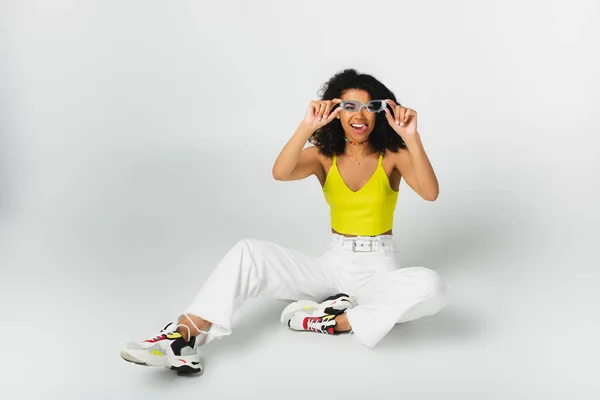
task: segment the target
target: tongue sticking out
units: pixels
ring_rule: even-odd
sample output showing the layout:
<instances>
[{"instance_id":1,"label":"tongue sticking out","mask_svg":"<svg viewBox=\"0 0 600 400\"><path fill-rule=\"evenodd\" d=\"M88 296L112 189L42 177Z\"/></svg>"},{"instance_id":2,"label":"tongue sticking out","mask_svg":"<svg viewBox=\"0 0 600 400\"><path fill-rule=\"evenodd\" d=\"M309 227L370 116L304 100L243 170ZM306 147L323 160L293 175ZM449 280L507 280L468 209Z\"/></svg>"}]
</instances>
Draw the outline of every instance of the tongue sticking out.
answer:
<instances>
[{"instance_id":1,"label":"tongue sticking out","mask_svg":"<svg viewBox=\"0 0 600 400\"><path fill-rule=\"evenodd\" d=\"M352 124L351 126L354 132L355 133L359 133L357 134L363 133L367 130L367 126L363 124Z\"/></svg>"}]
</instances>

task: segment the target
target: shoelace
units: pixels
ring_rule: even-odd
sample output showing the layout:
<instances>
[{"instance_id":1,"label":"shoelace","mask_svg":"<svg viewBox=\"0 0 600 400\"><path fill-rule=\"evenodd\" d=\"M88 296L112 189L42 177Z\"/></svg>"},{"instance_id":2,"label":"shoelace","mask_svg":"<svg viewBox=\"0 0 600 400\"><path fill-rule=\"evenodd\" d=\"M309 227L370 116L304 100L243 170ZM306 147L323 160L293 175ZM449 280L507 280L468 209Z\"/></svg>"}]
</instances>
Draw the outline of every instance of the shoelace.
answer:
<instances>
[{"instance_id":1,"label":"shoelace","mask_svg":"<svg viewBox=\"0 0 600 400\"><path fill-rule=\"evenodd\" d=\"M319 332L322 332L322 323L311 320L309 320L307 326L308 330Z\"/></svg>"},{"instance_id":2,"label":"shoelace","mask_svg":"<svg viewBox=\"0 0 600 400\"><path fill-rule=\"evenodd\" d=\"M313 318L315 317L307 317L309 318L307 322L307 329L313 331L321 333L328 333L326 329L323 329L324 326L326 321L320 320L318 321ZM350 329L346 331L341 332L343 333L352 334L354 333L352 326L350 324Z\"/></svg>"},{"instance_id":3,"label":"shoelace","mask_svg":"<svg viewBox=\"0 0 600 400\"><path fill-rule=\"evenodd\" d=\"M307 322L307 326L308 330L309 330L321 333L327 333L326 329L324 329L324 327L325 321L321 320L315 320L314 317L309 317L309 319Z\"/></svg>"}]
</instances>

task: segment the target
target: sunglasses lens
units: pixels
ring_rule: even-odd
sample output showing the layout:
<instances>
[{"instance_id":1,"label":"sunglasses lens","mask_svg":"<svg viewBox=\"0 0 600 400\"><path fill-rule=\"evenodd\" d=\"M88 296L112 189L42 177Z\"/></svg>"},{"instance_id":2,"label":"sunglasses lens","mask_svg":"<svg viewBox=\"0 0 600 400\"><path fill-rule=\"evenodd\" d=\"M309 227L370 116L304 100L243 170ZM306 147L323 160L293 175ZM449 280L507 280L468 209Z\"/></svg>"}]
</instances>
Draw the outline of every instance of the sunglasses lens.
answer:
<instances>
[{"instance_id":1,"label":"sunglasses lens","mask_svg":"<svg viewBox=\"0 0 600 400\"><path fill-rule=\"evenodd\" d=\"M360 104L354 101L346 101L342 103L341 106L345 111L354 112L358 111L360 107Z\"/></svg>"},{"instance_id":2,"label":"sunglasses lens","mask_svg":"<svg viewBox=\"0 0 600 400\"><path fill-rule=\"evenodd\" d=\"M374 100L376 101L372 101L367 105L367 109L371 112L377 112L383 110L385 106L385 104L383 100Z\"/></svg>"}]
</instances>

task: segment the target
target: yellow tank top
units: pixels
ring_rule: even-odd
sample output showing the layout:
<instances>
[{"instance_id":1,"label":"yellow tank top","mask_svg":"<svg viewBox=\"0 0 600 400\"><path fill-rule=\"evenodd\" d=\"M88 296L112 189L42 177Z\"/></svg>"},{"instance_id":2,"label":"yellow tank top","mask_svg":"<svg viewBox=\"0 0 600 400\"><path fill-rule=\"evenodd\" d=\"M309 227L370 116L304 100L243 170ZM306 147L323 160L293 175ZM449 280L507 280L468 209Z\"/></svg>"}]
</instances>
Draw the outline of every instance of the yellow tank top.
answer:
<instances>
[{"instance_id":1,"label":"yellow tank top","mask_svg":"<svg viewBox=\"0 0 600 400\"><path fill-rule=\"evenodd\" d=\"M383 154L380 153L376 170L365 185L356 191L352 191L346 184L340 174L334 154L332 165L327 175L323 188L324 197L330 208L331 227L339 233L363 236L373 236L381 234L391 229L393 225L393 217L399 192L392 189L389 180L382 166Z\"/></svg>"}]
</instances>

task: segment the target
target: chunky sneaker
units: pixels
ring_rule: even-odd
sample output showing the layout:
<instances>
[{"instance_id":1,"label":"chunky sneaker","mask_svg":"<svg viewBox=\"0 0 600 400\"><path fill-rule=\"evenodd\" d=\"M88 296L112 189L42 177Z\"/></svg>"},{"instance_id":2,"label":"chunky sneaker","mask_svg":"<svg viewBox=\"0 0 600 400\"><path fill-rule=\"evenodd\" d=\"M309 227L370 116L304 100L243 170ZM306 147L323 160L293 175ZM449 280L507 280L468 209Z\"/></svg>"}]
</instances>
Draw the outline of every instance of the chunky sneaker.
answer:
<instances>
[{"instance_id":1,"label":"chunky sneaker","mask_svg":"<svg viewBox=\"0 0 600 400\"><path fill-rule=\"evenodd\" d=\"M300 310L296 312L288 322L289 329L290 328L297 331L310 331L333 335L337 333L335 330L336 323L335 319L337 315L324 315L317 311L309 312Z\"/></svg>"},{"instance_id":2,"label":"chunky sneaker","mask_svg":"<svg viewBox=\"0 0 600 400\"><path fill-rule=\"evenodd\" d=\"M287 324L292 330L305 330L331 334L335 334L335 317L342 314L348 309L354 307L355 297L340 293L326 299L321 303L305 300L298 301L287 306L283 311L281 315L281 324Z\"/></svg>"},{"instance_id":3,"label":"chunky sneaker","mask_svg":"<svg viewBox=\"0 0 600 400\"><path fill-rule=\"evenodd\" d=\"M177 323L171 322L156 336L139 343L128 343L121 352L121 357L126 361L142 365L163 367L180 372L189 373L197 373L202 371L202 366L200 363L200 356L195 348L198 338L193 336L187 342L177 330Z\"/></svg>"}]
</instances>

